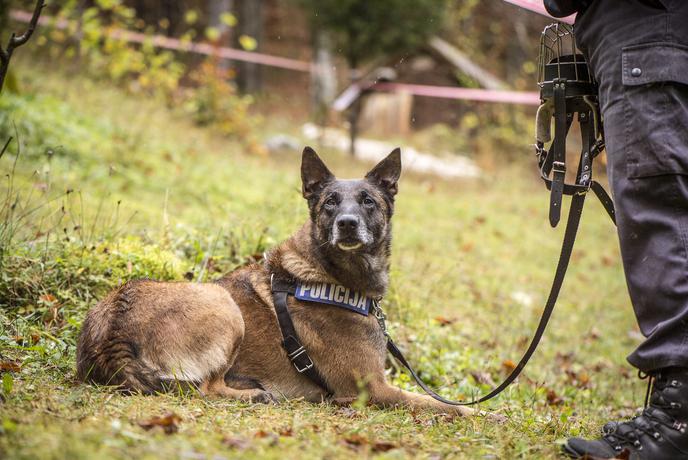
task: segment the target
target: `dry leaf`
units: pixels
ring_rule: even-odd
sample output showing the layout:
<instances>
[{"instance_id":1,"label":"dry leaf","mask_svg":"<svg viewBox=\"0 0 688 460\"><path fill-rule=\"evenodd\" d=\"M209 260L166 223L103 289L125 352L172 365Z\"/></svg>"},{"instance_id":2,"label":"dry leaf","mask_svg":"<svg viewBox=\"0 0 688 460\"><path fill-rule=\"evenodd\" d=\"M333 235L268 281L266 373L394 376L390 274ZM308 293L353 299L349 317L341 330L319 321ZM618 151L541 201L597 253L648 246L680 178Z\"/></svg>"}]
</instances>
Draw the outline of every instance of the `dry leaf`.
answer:
<instances>
[{"instance_id":1,"label":"dry leaf","mask_svg":"<svg viewBox=\"0 0 688 460\"><path fill-rule=\"evenodd\" d=\"M21 368L21 363L20 363L16 361L0 361L0 371L13 372L20 372Z\"/></svg>"},{"instance_id":2,"label":"dry leaf","mask_svg":"<svg viewBox=\"0 0 688 460\"><path fill-rule=\"evenodd\" d=\"M514 361L507 359L508 360L504 360L502 364L502 367L509 372L511 372L516 368L516 364Z\"/></svg>"},{"instance_id":3,"label":"dry leaf","mask_svg":"<svg viewBox=\"0 0 688 460\"><path fill-rule=\"evenodd\" d=\"M388 451L400 447L395 444L391 442L385 441L375 441L372 445L372 451L377 453L378 452L386 452Z\"/></svg>"},{"instance_id":4,"label":"dry leaf","mask_svg":"<svg viewBox=\"0 0 688 460\"><path fill-rule=\"evenodd\" d=\"M293 435L293 429L290 427L286 427L278 431L278 433L279 435L285 437L292 437Z\"/></svg>"},{"instance_id":5,"label":"dry leaf","mask_svg":"<svg viewBox=\"0 0 688 460\"><path fill-rule=\"evenodd\" d=\"M250 441L244 438L227 436L222 439L222 444L230 448L240 450L245 450L252 446L251 445Z\"/></svg>"},{"instance_id":6,"label":"dry leaf","mask_svg":"<svg viewBox=\"0 0 688 460\"><path fill-rule=\"evenodd\" d=\"M276 434L271 432L267 432L263 430L258 430L254 435L255 438L266 438L270 440L269 445L271 446L275 446L279 442L279 438Z\"/></svg>"},{"instance_id":7,"label":"dry leaf","mask_svg":"<svg viewBox=\"0 0 688 460\"><path fill-rule=\"evenodd\" d=\"M452 324L458 320L455 318L447 318L442 316L438 316L434 318L439 324L441 326L447 326Z\"/></svg>"},{"instance_id":8,"label":"dry leaf","mask_svg":"<svg viewBox=\"0 0 688 460\"><path fill-rule=\"evenodd\" d=\"M625 449L622 451L613 458L616 460L629 460L630 458L630 451L627 449ZM582 460L605 460L605 459L598 457L585 454L581 459Z\"/></svg>"},{"instance_id":9,"label":"dry leaf","mask_svg":"<svg viewBox=\"0 0 688 460\"><path fill-rule=\"evenodd\" d=\"M353 448L358 448L365 445L369 443L368 439L364 437L359 434L353 434L344 438L343 440L347 445L348 447Z\"/></svg>"},{"instance_id":10,"label":"dry leaf","mask_svg":"<svg viewBox=\"0 0 688 460\"><path fill-rule=\"evenodd\" d=\"M172 434L177 432L182 418L173 412L169 412L162 416L155 416L147 420L137 422L140 426L146 430L149 430L155 427L161 427L166 434Z\"/></svg>"},{"instance_id":11,"label":"dry leaf","mask_svg":"<svg viewBox=\"0 0 688 460\"><path fill-rule=\"evenodd\" d=\"M51 294L44 294L40 296L39 299L46 303L50 304L56 302L57 300L57 298Z\"/></svg>"},{"instance_id":12,"label":"dry leaf","mask_svg":"<svg viewBox=\"0 0 688 460\"><path fill-rule=\"evenodd\" d=\"M560 405L565 401L553 390L547 390L547 401L549 405L554 406Z\"/></svg>"}]
</instances>

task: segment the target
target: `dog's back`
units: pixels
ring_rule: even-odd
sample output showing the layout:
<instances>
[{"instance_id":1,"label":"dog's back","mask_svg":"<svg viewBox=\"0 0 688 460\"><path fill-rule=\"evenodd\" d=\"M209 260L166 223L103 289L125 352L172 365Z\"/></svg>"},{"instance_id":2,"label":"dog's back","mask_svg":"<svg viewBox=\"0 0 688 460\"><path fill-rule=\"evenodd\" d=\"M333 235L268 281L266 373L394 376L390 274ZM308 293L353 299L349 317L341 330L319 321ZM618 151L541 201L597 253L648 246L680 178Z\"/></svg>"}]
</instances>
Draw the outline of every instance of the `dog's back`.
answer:
<instances>
[{"instance_id":1,"label":"dog's back","mask_svg":"<svg viewBox=\"0 0 688 460\"><path fill-rule=\"evenodd\" d=\"M227 291L217 285L193 283L168 283L143 280L128 282L111 293L102 301L90 310L82 328L77 348L77 375L81 380L104 385L118 385L122 390L146 393L162 391L166 381L185 381L200 385L209 378L224 374L230 366L236 352L236 346L243 339L244 323L238 308Z\"/></svg>"}]
</instances>

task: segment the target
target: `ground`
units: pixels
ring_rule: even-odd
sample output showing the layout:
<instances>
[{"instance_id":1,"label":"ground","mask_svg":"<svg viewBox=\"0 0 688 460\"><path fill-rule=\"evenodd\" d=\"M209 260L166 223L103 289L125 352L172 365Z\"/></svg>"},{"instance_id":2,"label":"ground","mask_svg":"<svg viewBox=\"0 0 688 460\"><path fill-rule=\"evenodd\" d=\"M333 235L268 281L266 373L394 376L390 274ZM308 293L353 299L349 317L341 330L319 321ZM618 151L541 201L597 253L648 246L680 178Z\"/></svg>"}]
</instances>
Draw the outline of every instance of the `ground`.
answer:
<instances>
[{"instance_id":1,"label":"ground","mask_svg":"<svg viewBox=\"0 0 688 460\"><path fill-rule=\"evenodd\" d=\"M123 396L110 389L84 385L75 380L75 341L86 310L110 288L132 277L208 280L247 262L292 233L307 217L306 205L300 195L299 152L284 152L262 157L245 154L240 144L190 124L175 107L71 75L28 72L22 95L3 94L0 104L0 134L18 136L23 150L17 161L15 142L0 161L3 176L0 245L0 362L2 366L2 399L0 403L0 457L9 459L60 458L347 458L353 455L380 458L558 458L558 443L571 435L594 435L608 418L629 416L642 402L644 387L624 360L639 340L621 271L615 233L601 206L590 197L561 298L543 342L521 378L501 396L481 407L507 417L501 425L484 418L461 418L404 410L380 410L365 406L365 393L353 409L293 400L276 406L206 399L193 395ZM393 335L426 380L448 397L465 398L483 392L503 378L519 358L538 321L556 263L564 226L553 230L547 224L547 193L535 174L529 136L525 132L521 157L486 171L482 179L460 182L406 174L401 179L394 225L391 289L385 300ZM333 171L343 177L359 177L371 166L328 151L320 152ZM418 391L406 375L390 363L389 375L396 385ZM160 425L146 431L146 421L172 413ZM27 61L16 61L20 71L27 69Z\"/></svg>"}]
</instances>

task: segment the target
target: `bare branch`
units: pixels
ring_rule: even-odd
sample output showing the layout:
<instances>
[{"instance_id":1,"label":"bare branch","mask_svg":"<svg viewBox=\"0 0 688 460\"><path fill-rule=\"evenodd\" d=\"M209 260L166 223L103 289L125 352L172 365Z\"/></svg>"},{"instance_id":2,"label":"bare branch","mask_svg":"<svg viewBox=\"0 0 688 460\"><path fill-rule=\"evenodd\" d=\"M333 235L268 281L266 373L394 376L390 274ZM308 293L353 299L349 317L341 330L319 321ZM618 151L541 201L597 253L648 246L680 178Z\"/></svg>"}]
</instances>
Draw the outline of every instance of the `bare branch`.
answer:
<instances>
[{"instance_id":1,"label":"bare branch","mask_svg":"<svg viewBox=\"0 0 688 460\"><path fill-rule=\"evenodd\" d=\"M18 36L14 33L12 33L6 49L3 49L0 45L0 92L2 91L10 60L15 49L16 48L26 43L32 35L37 25L40 14L45 5L45 0L37 0L31 20L27 29L22 35Z\"/></svg>"},{"instance_id":2,"label":"bare branch","mask_svg":"<svg viewBox=\"0 0 688 460\"><path fill-rule=\"evenodd\" d=\"M45 7L45 2L42 0L38 0L34 9L33 14L28 27L26 31L21 35L17 37L13 33L8 46L8 51L10 48L15 48L22 45L27 42L33 33L37 25L39 17L43 8Z\"/></svg>"},{"instance_id":3,"label":"bare branch","mask_svg":"<svg viewBox=\"0 0 688 460\"><path fill-rule=\"evenodd\" d=\"M6 142L3 147L0 151L0 157L1 159L7 149L13 138L11 135Z\"/></svg>"}]
</instances>

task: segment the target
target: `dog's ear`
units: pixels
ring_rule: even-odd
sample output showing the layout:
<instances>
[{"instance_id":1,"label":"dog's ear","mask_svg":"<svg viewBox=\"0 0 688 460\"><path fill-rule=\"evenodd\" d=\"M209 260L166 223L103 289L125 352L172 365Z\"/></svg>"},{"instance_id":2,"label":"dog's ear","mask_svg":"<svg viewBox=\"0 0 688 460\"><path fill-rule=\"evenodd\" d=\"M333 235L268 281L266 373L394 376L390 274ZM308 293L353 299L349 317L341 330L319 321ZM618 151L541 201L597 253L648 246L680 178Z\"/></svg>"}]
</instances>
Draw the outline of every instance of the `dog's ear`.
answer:
<instances>
[{"instance_id":1,"label":"dog's ear","mask_svg":"<svg viewBox=\"0 0 688 460\"><path fill-rule=\"evenodd\" d=\"M334 175L331 173L327 167L311 147L305 147L302 154L301 176L302 178L302 191L304 198L309 199L315 194L319 193L327 183L335 179Z\"/></svg>"},{"instance_id":2,"label":"dog's ear","mask_svg":"<svg viewBox=\"0 0 688 460\"><path fill-rule=\"evenodd\" d=\"M366 174L365 178L379 186L393 196L397 193L398 189L397 183L401 173L401 158L400 149L396 148L385 158L381 161L370 171Z\"/></svg>"}]
</instances>

